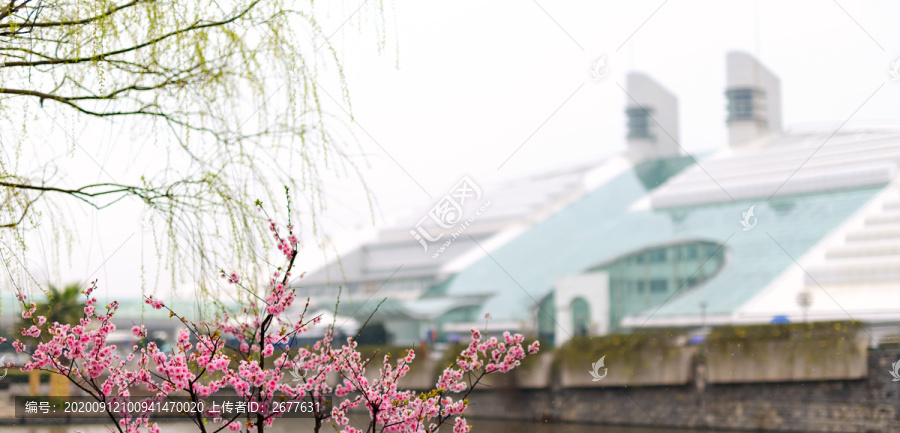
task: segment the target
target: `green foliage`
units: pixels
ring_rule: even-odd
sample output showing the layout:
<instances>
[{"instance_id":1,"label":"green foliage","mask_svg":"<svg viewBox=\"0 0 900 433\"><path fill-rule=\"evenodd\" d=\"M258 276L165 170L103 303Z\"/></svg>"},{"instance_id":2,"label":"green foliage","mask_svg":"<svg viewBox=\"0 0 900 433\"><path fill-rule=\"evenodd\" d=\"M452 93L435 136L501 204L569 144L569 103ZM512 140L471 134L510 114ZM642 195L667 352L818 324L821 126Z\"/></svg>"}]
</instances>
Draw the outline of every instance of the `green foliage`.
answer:
<instances>
[{"instance_id":1,"label":"green foliage","mask_svg":"<svg viewBox=\"0 0 900 433\"><path fill-rule=\"evenodd\" d=\"M66 285L63 291L51 284L46 294L47 298L45 302L37 302L35 306L35 311L32 317L42 316L46 317L48 325L57 322L63 324L77 324L79 320L84 316L84 303L82 299L82 292L78 283ZM32 318L20 318L18 324L18 329L31 327L33 323ZM25 341L33 341L34 339L26 337ZM16 338L21 338L17 331Z\"/></svg>"},{"instance_id":2,"label":"green foliage","mask_svg":"<svg viewBox=\"0 0 900 433\"><path fill-rule=\"evenodd\" d=\"M69 324L76 323L84 316L83 307L82 292L79 285L77 283L66 285L63 290L59 290L56 286L50 285L46 302L36 303L35 315L46 316L48 324L56 322L63 324ZM30 327L30 319L22 319L28 322Z\"/></svg>"},{"instance_id":3,"label":"green foliage","mask_svg":"<svg viewBox=\"0 0 900 433\"><path fill-rule=\"evenodd\" d=\"M601 356L625 360L624 364L633 365L641 358L644 351L651 350L670 354L679 350L679 340L685 336L685 331L681 329L646 329L637 331L632 334L615 334L603 336L583 336L573 338L561 347L556 349L554 356L554 369L558 369L564 366L571 368L582 367L594 362Z\"/></svg>"},{"instance_id":4,"label":"green foliage","mask_svg":"<svg viewBox=\"0 0 900 433\"><path fill-rule=\"evenodd\" d=\"M800 339L837 340L853 336L864 328L862 323L854 321L837 321L831 322L795 323L715 327L706 338L707 342L714 344L720 342L731 342L749 340L795 340Z\"/></svg>"},{"instance_id":5,"label":"green foliage","mask_svg":"<svg viewBox=\"0 0 900 433\"><path fill-rule=\"evenodd\" d=\"M30 373L18 371L12 370L14 369L9 369L5 378L4 376L3 382L11 383L16 384L28 384L30 380ZM39 379L40 377L40 383L49 383L51 373L47 372L40 372Z\"/></svg>"},{"instance_id":6,"label":"green foliage","mask_svg":"<svg viewBox=\"0 0 900 433\"><path fill-rule=\"evenodd\" d=\"M706 339L705 345L709 354L726 358L735 350L739 348L743 353L766 360L772 343L778 343L791 348L792 353L803 358L807 364L818 365L830 359L825 353L832 355L842 354L846 351L854 355L859 349L855 343L859 333L864 332L863 323L855 321L834 321L828 322L796 323L717 327L713 329Z\"/></svg>"},{"instance_id":7,"label":"green foliage","mask_svg":"<svg viewBox=\"0 0 900 433\"><path fill-rule=\"evenodd\" d=\"M335 29L324 32L317 18L322 13L348 14L347 29L374 18L379 51L384 44L383 2L369 2L349 12L321 10L337 6L309 0L236 0L224 3L211 0L13 0L0 4L0 141L5 149L0 160L0 247L4 257L20 255L28 248L23 231L48 223L54 239L71 244L74 235L66 225L72 203L102 209L127 197L143 204L153 216L153 239L159 256L166 254L174 285L177 270L211 272L226 264L250 263L264 246L250 244L249 238L269 238L252 204L259 198L277 202L282 184L290 187L306 201L303 230L323 240L316 218L325 208L325 196L320 186L322 174L357 177L360 173L350 147L349 117L328 115L322 101L333 101L350 109L349 92L337 52L329 43ZM159 164L132 178L112 178L104 168L102 178L92 185L69 185L67 173L58 173L61 164L78 152L93 153L89 143L77 143L75 135L37 147L29 130L46 122L66 130L71 125L106 128L110 119L134 137L150 137L148 147L125 152L137 159L160 155ZM40 200L65 196L76 200ZM234 252L225 260L218 251ZM246 277L256 269L239 269Z\"/></svg>"}]
</instances>

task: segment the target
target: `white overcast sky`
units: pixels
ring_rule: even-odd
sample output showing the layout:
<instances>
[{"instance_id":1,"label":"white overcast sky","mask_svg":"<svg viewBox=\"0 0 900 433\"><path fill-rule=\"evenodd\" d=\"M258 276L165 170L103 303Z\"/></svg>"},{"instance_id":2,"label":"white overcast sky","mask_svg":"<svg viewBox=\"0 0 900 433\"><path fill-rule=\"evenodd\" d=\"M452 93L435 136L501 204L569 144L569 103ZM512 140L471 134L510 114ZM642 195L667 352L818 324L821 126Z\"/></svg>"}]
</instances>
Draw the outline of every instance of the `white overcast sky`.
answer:
<instances>
[{"instance_id":1,"label":"white overcast sky","mask_svg":"<svg viewBox=\"0 0 900 433\"><path fill-rule=\"evenodd\" d=\"M624 149L624 76L630 69L647 73L679 96L682 146L691 153L726 145L724 82L726 52L739 49L756 56L781 78L784 125L823 122L833 128L852 116L852 121L886 121L900 124L900 81L892 81L888 70L900 56L900 2L892 1L632 1L458 1L446 3L399 0L386 6L388 46L377 54L368 21L343 23L359 6L349 0L319 19L344 63L356 122L352 127L370 162L365 178L379 201L379 222L406 210L426 207L465 174L482 183L609 155ZM80 281L97 269L109 295L133 295L139 273L140 233L128 239L139 223L136 209L103 211L84 227L65 281ZM323 185L331 201L324 228L346 246L359 237L354 230L372 228L368 208L351 181ZM591 64L604 55L611 74L602 81L591 80ZM307 249L303 269L315 269L320 252ZM339 89L327 79L320 81L327 92L337 97ZM339 115L342 109L326 99L325 109ZM94 159L103 160L104 148L98 147Z\"/></svg>"},{"instance_id":2,"label":"white overcast sky","mask_svg":"<svg viewBox=\"0 0 900 433\"><path fill-rule=\"evenodd\" d=\"M690 152L721 147L726 143L724 85L726 52L741 49L756 56L782 79L784 123L831 122L835 127L853 114L853 120L900 120L900 82L890 82L889 67L900 55L900 2L856 2L802 1L790 2L670 1L666 2L530 1L458 2L440 7L428 2L398 1L394 36L399 37L399 59L391 47L379 56L367 47L365 36L349 25L335 35L335 44L343 53L357 122L368 134L358 134L379 174L368 179L380 196L385 211L428 198L416 183L434 197L443 194L461 175L468 174L477 180L511 176L610 153L624 148L624 79L630 69L650 74L679 97L681 116L681 145ZM591 63L605 55L611 72L608 78L599 82L591 80ZM497 168L521 146L501 169Z\"/></svg>"}]
</instances>

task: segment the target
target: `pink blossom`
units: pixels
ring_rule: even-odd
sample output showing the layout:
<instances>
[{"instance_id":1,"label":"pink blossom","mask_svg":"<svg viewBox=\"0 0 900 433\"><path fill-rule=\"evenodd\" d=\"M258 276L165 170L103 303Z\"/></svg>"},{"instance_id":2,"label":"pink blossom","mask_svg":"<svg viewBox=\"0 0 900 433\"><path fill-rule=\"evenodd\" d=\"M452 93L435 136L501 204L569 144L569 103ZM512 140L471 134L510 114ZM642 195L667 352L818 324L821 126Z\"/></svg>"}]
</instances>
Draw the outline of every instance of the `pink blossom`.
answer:
<instances>
[{"instance_id":1,"label":"pink blossom","mask_svg":"<svg viewBox=\"0 0 900 433\"><path fill-rule=\"evenodd\" d=\"M203 398L224 390L263 404L263 411L271 411L270 404L278 393L297 399L333 394L338 397L329 413L321 421L333 424L338 431L363 432L350 425L348 414L353 409L366 410L379 425L391 425L391 431L434 431L442 425L456 433L465 433L471 430L462 416L469 404L457 394L477 386L486 375L507 373L518 366L525 357L539 352L539 344L535 341L523 349L523 335L504 333L502 340L487 338L474 328L467 347L461 351L456 363L439 374L433 391L424 398L399 386L416 358L414 350L383 358L380 366L361 355L354 340L336 343L330 330L310 347L276 354L275 345L288 343L297 335L308 332L310 323L319 323L321 318L287 317L296 299L293 288L286 283L291 275L291 265L274 272L259 303L246 306L242 311L215 316L194 324L172 311L172 315L186 327L177 334L175 348L165 353L152 341L143 348L133 344L122 360L108 338L116 329L114 323L119 303L114 301L103 307L91 295L97 288L95 280L84 292L84 318L73 324L48 324L46 318L38 316L30 327L19 332L26 337L42 337L43 341L30 354L21 340L11 342L17 353L27 353L32 358L19 368L26 372L37 369L57 371L96 393L95 398L118 397L130 400L130 395L151 392L159 402L173 394L192 393ZM159 425L149 422L149 415L125 413L117 416L114 421L126 432L159 433ZM297 250L297 238L290 232L285 239L278 234L278 226L270 219L269 224L279 250L290 263ZM239 422L220 417L213 420L231 432L246 428ZM23 319L34 316L35 304L25 305L27 297L19 291L16 297L24 304ZM156 310L166 308L164 302L149 294L143 301ZM286 369L300 368L307 372L301 381L294 381ZM146 338L147 330L142 324L130 329L135 338ZM234 285L240 282L239 274L222 272L221 276ZM282 420L277 416L266 416L263 427ZM333 386L326 381L328 376L341 378L341 383ZM64 357L71 361L71 370L57 362ZM378 368L378 374L366 374L366 368ZM238 315L248 318L237 323L232 319ZM257 426L245 426L250 432Z\"/></svg>"},{"instance_id":2,"label":"pink blossom","mask_svg":"<svg viewBox=\"0 0 900 433\"><path fill-rule=\"evenodd\" d=\"M142 338L146 336L146 331L143 325L139 326L133 326L131 330L132 334L136 337L138 338Z\"/></svg>"}]
</instances>

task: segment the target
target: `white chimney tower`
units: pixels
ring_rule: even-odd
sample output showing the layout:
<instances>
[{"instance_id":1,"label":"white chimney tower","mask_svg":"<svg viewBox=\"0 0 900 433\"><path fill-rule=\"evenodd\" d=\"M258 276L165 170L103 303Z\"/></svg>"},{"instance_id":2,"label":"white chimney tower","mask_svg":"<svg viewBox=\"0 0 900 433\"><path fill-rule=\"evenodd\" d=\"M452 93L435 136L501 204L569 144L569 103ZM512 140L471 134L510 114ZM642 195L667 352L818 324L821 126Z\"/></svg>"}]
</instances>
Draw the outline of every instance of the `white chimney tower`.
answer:
<instances>
[{"instance_id":1,"label":"white chimney tower","mask_svg":"<svg viewBox=\"0 0 900 433\"><path fill-rule=\"evenodd\" d=\"M673 94L647 75L639 73L629 73L627 77L627 91L629 96L626 103L628 156L635 162L642 160L668 157L679 155L679 146L677 141L679 137L678 99Z\"/></svg>"},{"instance_id":2,"label":"white chimney tower","mask_svg":"<svg viewBox=\"0 0 900 433\"><path fill-rule=\"evenodd\" d=\"M756 59L748 54L741 52L730 52L727 56L727 87L725 93L728 103L728 115L727 122L729 134L729 144L739 145L781 130L781 96L779 79Z\"/></svg>"}]
</instances>

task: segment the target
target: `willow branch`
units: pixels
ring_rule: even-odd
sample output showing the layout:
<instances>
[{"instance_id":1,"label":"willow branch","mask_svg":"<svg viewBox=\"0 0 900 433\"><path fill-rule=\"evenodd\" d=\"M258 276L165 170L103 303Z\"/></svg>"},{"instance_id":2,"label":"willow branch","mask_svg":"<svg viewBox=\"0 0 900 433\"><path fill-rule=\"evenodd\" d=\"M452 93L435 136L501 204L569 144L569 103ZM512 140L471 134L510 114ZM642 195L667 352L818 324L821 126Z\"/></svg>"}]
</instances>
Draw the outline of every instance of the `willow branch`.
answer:
<instances>
[{"instance_id":1,"label":"willow branch","mask_svg":"<svg viewBox=\"0 0 900 433\"><path fill-rule=\"evenodd\" d=\"M30 23L29 22L13 24L0 24L0 28L35 28L58 27L87 24L110 16L121 10L129 8L137 4L142 0L136 0L129 3L116 7L112 7L102 14L80 20L58 21L54 22ZM0 11L0 19L4 18L4 15Z\"/></svg>"},{"instance_id":2,"label":"willow branch","mask_svg":"<svg viewBox=\"0 0 900 433\"><path fill-rule=\"evenodd\" d=\"M198 21L188 27L176 30L136 45L88 57L63 58L26 62L21 61L17 62L7 62L0 64L0 68L7 67L36 66L62 64L74 64L88 62L105 61L107 57L110 57L138 50L150 46L155 45L167 39L181 34L212 27L220 27L233 22L247 14L260 0L256 0L241 12L234 16L225 20L209 22L202 24Z\"/></svg>"}]
</instances>

